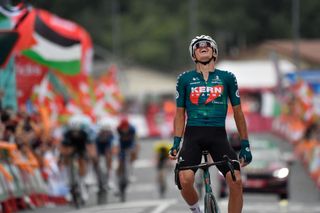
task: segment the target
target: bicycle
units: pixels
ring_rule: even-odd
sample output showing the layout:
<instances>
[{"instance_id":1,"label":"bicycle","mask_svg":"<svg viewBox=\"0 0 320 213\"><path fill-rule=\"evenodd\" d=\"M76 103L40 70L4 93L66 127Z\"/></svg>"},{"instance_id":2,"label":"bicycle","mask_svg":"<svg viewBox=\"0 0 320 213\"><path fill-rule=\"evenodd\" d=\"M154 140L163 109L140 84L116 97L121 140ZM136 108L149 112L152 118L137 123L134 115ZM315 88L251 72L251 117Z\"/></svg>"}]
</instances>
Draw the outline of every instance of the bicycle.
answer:
<instances>
[{"instance_id":1,"label":"bicycle","mask_svg":"<svg viewBox=\"0 0 320 213\"><path fill-rule=\"evenodd\" d=\"M157 170L157 182L160 198L164 198L167 190L167 178L168 170L169 172L171 166L169 160L167 156L170 149L171 144L162 142L160 144L159 142L155 144L156 157L157 163L156 172Z\"/></svg>"},{"instance_id":2,"label":"bicycle","mask_svg":"<svg viewBox=\"0 0 320 213\"><path fill-rule=\"evenodd\" d=\"M80 154L75 150L73 150L71 154L67 156L66 156L68 160L67 163L69 179L69 185L71 197L71 205L73 205L78 209L86 204L86 202L89 198L88 189L89 186L85 186L85 183L81 182L79 166L79 161L82 160L86 161L86 165L87 164L89 163L87 157L88 156L79 156L82 154ZM96 175L98 179L97 182L99 189L97 193L97 203L98 205L107 203L107 191L106 184L107 180L106 178L100 169L101 168L95 168ZM99 162L94 162L98 164L99 165L92 165L95 167L100 167Z\"/></svg>"},{"instance_id":3,"label":"bicycle","mask_svg":"<svg viewBox=\"0 0 320 213\"><path fill-rule=\"evenodd\" d=\"M78 165L78 155L74 150L69 157L69 162L68 168L69 166L70 184L69 182L70 187L70 191L72 200L71 202L78 210L83 204L84 206L84 201L82 197L80 182L79 170Z\"/></svg>"},{"instance_id":4,"label":"bicycle","mask_svg":"<svg viewBox=\"0 0 320 213\"><path fill-rule=\"evenodd\" d=\"M208 154L209 154L207 150L206 150L202 152L202 154L204 158L204 162L197 165L191 166L186 166L180 167L178 161L178 165L176 169L178 171L182 170L195 169L202 169L203 171L203 179L205 191L204 200L204 212L207 213L220 213L220 209L218 205L218 203L214 195L211 185L209 167L214 166L223 165L227 164L231 172L232 177L233 181L237 181L234 173L234 169L232 163L233 162L239 162L235 160L231 160L227 155L222 156L224 160L211 163L208 160Z\"/></svg>"},{"instance_id":5,"label":"bicycle","mask_svg":"<svg viewBox=\"0 0 320 213\"><path fill-rule=\"evenodd\" d=\"M125 202L126 200L126 191L129 184L129 178L130 154L130 150L125 150L121 155L119 161L118 179L119 193L121 202Z\"/></svg>"}]
</instances>

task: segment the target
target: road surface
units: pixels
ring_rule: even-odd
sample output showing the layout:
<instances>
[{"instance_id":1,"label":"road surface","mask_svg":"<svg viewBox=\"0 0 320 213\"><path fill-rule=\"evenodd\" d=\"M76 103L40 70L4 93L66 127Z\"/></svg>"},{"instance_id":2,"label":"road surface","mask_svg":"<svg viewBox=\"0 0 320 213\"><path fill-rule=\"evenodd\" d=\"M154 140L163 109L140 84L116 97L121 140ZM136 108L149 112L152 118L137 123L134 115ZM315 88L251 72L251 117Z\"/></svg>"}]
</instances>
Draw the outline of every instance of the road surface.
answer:
<instances>
[{"instance_id":1,"label":"road surface","mask_svg":"<svg viewBox=\"0 0 320 213\"><path fill-rule=\"evenodd\" d=\"M128 191L128 197L127 202L121 203L116 195L116 191L114 187L109 193L108 200L108 204L100 205L95 205L95 194L94 189L91 189L89 201L84 208L77 210L69 206L43 208L23 212L30 213L38 213L42 212L49 213L102 213L182 213L189 212L187 207L174 184L173 172L170 171L167 178L168 182L168 191L164 199L160 199L157 191L155 167L153 157L153 145L156 140L145 140L141 142L141 150L139 158L135 164L133 173L134 179L130 185ZM275 195L251 194L245 194L243 212L248 213L299 213L303 212L308 213L320 213L320 193L308 176L299 162L295 162L291 167L290 186L290 200L279 201ZM252 139L259 137L267 138L278 141L282 150L286 151L291 150L290 144L270 135L253 135ZM219 202L222 212L227 212L227 200L222 198ZM212 178L213 186L218 186L216 178ZM211 169L212 176L218 172L214 169ZM215 193L219 188L215 187ZM203 209L203 200L201 204Z\"/></svg>"}]
</instances>

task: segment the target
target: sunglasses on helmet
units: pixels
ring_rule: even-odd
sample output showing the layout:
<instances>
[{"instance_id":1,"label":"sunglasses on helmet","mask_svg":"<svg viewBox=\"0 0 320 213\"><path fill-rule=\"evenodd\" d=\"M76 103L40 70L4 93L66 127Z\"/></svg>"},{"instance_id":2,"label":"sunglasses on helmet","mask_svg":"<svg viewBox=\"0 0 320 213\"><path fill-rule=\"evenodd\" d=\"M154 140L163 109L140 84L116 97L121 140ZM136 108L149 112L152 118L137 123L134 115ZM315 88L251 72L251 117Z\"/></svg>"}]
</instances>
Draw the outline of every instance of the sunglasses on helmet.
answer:
<instances>
[{"instance_id":1,"label":"sunglasses on helmet","mask_svg":"<svg viewBox=\"0 0 320 213\"><path fill-rule=\"evenodd\" d=\"M201 48L212 47L211 43L208 41L199 41L197 42L193 45L194 50L195 49Z\"/></svg>"}]
</instances>

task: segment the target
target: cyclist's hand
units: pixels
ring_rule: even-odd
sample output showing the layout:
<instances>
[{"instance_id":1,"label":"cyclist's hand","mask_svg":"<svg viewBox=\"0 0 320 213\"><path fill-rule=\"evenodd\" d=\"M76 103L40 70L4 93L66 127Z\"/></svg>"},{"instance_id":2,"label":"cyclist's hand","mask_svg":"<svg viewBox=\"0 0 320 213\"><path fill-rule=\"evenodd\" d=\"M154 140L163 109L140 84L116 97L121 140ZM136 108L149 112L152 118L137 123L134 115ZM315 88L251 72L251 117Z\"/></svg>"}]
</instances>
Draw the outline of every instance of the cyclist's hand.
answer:
<instances>
[{"instance_id":1,"label":"cyclist's hand","mask_svg":"<svg viewBox=\"0 0 320 213\"><path fill-rule=\"evenodd\" d=\"M242 140L241 143L241 149L239 154L239 158L241 167L243 167L249 164L252 160L252 156L250 148L249 141L247 140Z\"/></svg>"},{"instance_id":2,"label":"cyclist's hand","mask_svg":"<svg viewBox=\"0 0 320 213\"><path fill-rule=\"evenodd\" d=\"M175 160L177 157L177 155L179 151L180 147L181 137L179 137L175 136L174 139L173 145L169 151L169 157L171 160Z\"/></svg>"}]
</instances>

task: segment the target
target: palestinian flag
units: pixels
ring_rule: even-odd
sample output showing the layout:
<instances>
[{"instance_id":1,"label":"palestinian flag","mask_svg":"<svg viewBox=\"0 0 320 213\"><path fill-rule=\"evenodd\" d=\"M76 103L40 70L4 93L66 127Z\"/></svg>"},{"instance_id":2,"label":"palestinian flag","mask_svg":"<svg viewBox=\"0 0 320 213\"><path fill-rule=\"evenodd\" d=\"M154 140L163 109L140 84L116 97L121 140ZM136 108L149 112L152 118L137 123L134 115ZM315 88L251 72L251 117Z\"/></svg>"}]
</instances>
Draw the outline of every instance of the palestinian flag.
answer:
<instances>
[{"instance_id":1,"label":"palestinian flag","mask_svg":"<svg viewBox=\"0 0 320 213\"><path fill-rule=\"evenodd\" d=\"M37 14L35 19L33 36L36 42L32 47L22 52L22 54L38 63L68 75L75 75L81 72L82 66L81 62L83 57L83 51L82 38L85 31L80 27L74 23L60 18L46 11L37 9Z\"/></svg>"}]
</instances>

